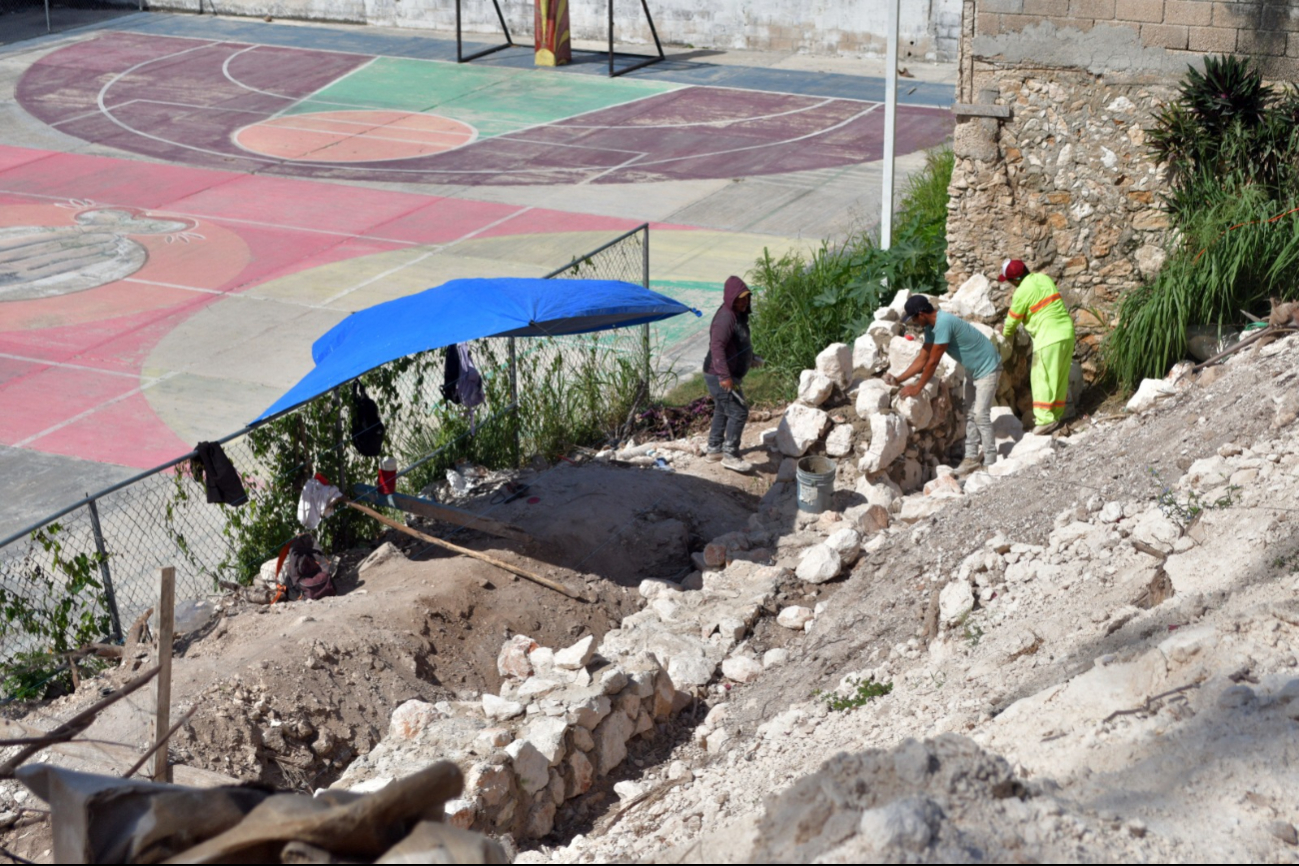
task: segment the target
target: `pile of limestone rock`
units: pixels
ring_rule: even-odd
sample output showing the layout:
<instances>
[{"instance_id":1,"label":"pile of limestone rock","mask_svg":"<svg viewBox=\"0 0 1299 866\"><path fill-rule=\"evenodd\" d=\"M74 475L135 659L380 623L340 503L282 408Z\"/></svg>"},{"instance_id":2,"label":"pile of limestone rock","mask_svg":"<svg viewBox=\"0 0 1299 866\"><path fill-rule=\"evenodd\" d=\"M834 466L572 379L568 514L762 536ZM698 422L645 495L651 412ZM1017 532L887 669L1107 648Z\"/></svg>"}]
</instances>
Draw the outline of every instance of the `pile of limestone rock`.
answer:
<instances>
[{"instance_id":1,"label":"pile of limestone rock","mask_svg":"<svg viewBox=\"0 0 1299 866\"><path fill-rule=\"evenodd\" d=\"M855 491L859 501L878 505L911 521L927 516L940 506L933 500L961 496L964 490L986 486L991 476L1012 472L1029 462L1027 453L1053 447L1041 437L1025 437L1020 420L1009 407L994 408L994 425L1000 456L1014 459L963 486L948 467L962 456L966 424L965 371L945 354L934 376L915 397L901 397L899 387L886 384L884 374L900 375L918 356L923 345L917 335L906 334L900 318L909 293L901 290L890 306L878 309L869 328L851 344L832 343L817 356L814 369L802 372L798 397L787 409L777 429L768 433L768 445L787 457L777 481L793 484L799 459L819 452L838 462L836 489ZM997 317L986 278L975 276L953 294L933 301L941 309L966 319L997 344L1006 358L1011 349L987 323ZM1012 402L1009 381L1003 382L1001 402ZM910 495L923 493L927 501Z\"/></svg>"}]
</instances>

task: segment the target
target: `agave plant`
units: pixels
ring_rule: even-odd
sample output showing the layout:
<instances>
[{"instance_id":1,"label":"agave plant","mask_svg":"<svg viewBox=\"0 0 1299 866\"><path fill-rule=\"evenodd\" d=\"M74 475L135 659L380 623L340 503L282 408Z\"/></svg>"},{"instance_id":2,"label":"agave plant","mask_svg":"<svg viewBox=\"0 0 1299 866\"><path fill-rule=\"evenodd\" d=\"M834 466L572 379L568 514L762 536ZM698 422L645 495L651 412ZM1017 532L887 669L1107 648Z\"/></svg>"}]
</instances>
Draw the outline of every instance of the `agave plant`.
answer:
<instances>
[{"instance_id":1,"label":"agave plant","mask_svg":"<svg viewBox=\"0 0 1299 866\"><path fill-rule=\"evenodd\" d=\"M1254 126L1260 122L1274 95L1263 82L1261 73L1247 58L1233 55L1224 55L1218 57L1206 56L1204 60L1204 73L1190 66L1181 88L1181 98L1208 131L1221 130L1238 121L1247 126Z\"/></svg>"}]
</instances>

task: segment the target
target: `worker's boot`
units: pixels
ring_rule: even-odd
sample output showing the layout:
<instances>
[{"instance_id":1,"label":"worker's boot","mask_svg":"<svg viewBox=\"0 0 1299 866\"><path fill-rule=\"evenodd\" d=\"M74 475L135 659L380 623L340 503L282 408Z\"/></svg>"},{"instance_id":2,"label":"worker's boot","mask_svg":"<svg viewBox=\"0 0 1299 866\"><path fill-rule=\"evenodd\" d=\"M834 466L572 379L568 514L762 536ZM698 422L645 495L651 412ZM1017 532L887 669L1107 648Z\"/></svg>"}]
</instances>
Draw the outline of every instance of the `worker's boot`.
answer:
<instances>
[{"instance_id":1,"label":"worker's boot","mask_svg":"<svg viewBox=\"0 0 1299 866\"><path fill-rule=\"evenodd\" d=\"M730 470L741 473L747 473L753 470L752 464L738 456L731 455L727 454L722 457L722 466Z\"/></svg>"},{"instance_id":2,"label":"worker's boot","mask_svg":"<svg viewBox=\"0 0 1299 866\"><path fill-rule=\"evenodd\" d=\"M964 477L977 471L981 468L982 464L980 460L976 457L966 457L956 468L954 474L958 477Z\"/></svg>"},{"instance_id":3,"label":"worker's boot","mask_svg":"<svg viewBox=\"0 0 1299 866\"><path fill-rule=\"evenodd\" d=\"M1062 420L1058 420L1044 425L1039 425L1034 428L1032 432L1036 435L1049 435L1055 432L1063 424Z\"/></svg>"}]
</instances>

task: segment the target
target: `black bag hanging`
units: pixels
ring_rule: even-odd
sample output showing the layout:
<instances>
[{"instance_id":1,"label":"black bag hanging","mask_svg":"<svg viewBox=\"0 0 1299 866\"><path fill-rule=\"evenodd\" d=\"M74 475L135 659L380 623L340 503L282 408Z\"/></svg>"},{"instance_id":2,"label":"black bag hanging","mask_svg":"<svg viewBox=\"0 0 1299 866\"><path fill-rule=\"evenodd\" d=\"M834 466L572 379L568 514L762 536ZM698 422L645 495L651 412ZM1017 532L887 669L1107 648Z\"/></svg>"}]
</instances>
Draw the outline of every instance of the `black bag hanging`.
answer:
<instances>
[{"instance_id":1,"label":"black bag hanging","mask_svg":"<svg viewBox=\"0 0 1299 866\"><path fill-rule=\"evenodd\" d=\"M239 506L247 502L247 495L238 472L219 444L211 442L201 442L195 447L196 459L191 462L194 477L204 483L207 502Z\"/></svg>"},{"instance_id":2,"label":"black bag hanging","mask_svg":"<svg viewBox=\"0 0 1299 866\"><path fill-rule=\"evenodd\" d=\"M453 344L445 349L444 381L441 387L442 396L448 401L459 404L461 401L459 393L459 383L461 372L459 354L457 346Z\"/></svg>"},{"instance_id":3,"label":"black bag hanging","mask_svg":"<svg viewBox=\"0 0 1299 866\"><path fill-rule=\"evenodd\" d=\"M379 415L377 404L370 398L361 383L353 381L352 441L356 449L362 456L371 457L381 456L386 428Z\"/></svg>"}]
</instances>

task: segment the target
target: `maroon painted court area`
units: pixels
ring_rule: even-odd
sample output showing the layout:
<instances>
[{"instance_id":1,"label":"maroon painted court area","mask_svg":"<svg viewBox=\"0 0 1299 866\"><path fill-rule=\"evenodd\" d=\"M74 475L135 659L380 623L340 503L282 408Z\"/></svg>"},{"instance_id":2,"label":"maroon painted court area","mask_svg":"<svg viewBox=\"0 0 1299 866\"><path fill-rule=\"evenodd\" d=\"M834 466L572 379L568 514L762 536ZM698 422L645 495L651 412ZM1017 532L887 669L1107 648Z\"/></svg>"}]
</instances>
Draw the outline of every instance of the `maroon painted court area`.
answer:
<instances>
[{"instance_id":1,"label":"maroon painted court area","mask_svg":"<svg viewBox=\"0 0 1299 866\"><path fill-rule=\"evenodd\" d=\"M883 113L878 103L711 87L688 87L529 129L478 140L448 151L410 158L363 162L296 161L247 151L234 142L238 130L272 118L373 58L360 54L115 32L53 51L32 66L18 83L17 99L28 112L63 132L91 142L174 162L239 171L332 179L473 185L615 183L724 178L792 172L857 164L882 158ZM938 145L950 135L953 123L949 111L902 105L898 111L898 149L903 153Z\"/></svg>"}]
</instances>

